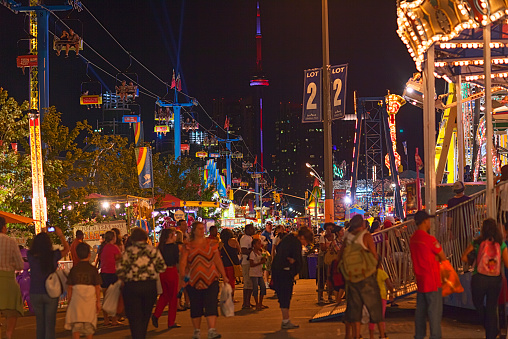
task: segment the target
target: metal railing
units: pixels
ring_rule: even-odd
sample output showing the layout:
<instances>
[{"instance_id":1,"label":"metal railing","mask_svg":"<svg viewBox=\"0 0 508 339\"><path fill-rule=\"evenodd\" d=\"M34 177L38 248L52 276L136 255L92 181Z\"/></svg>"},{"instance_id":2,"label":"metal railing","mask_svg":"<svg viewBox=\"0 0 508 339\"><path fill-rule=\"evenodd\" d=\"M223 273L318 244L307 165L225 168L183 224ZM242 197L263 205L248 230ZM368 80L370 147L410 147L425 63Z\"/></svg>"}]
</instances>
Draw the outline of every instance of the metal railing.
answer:
<instances>
[{"instance_id":1,"label":"metal railing","mask_svg":"<svg viewBox=\"0 0 508 339\"><path fill-rule=\"evenodd\" d=\"M483 221L487 217L486 204L486 191L481 191L474 195L468 200L452 208L439 210L436 214L435 223L435 236L440 243L445 254L456 271L460 274L468 271L472 268L461 261L461 255L468 245L479 232ZM384 269L390 277L394 285L397 297L416 291L416 280L413 269L409 243L411 237L417 228L413 219L409 221L396 225L373 234L378 254Z\"/></svg>"}]
</instances>

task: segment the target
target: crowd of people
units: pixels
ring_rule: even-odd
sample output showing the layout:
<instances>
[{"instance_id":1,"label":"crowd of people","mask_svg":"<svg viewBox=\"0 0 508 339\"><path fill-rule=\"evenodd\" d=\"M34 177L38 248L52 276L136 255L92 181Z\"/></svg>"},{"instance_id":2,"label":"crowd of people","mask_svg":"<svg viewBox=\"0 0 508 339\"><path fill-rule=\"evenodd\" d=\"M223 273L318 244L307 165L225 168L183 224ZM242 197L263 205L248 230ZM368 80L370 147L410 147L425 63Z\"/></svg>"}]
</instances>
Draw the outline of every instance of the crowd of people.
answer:
<instances>
[{"instance_id":1,"label":"crowd of people","mask_svg":"<svg viewBox=\"0 0 508 339\"><path fill-rule=\"evenodd\" d=\"M107 231L96 254L83 239L83 233L78 230L70 246L59 227L55 227L54 232L62 245L56 250L48 231L35 236L27 255L30 266L30 299L35 313L37 339L54 338L59 297L51 297L47 285L48 278L57 270L59 261L69 254L73 264L67 278L67 306L65 328L72 331L73 339L83 335L91 339L97 328L97 316L102 309L104 326L118 326L127 317L132 338L145 338L150 320L157 329L164 309L168 308L167 329L181 327L176 321L177 310L189 310L194 339L201 338L201 323L204 316L208 328L207 339L222 338L217 329L218 301L221 285L230 284L233 291L231 297L236 304L234 289L239 282L243 284L241 309L261 312L268 307L263 302L268 288L273 289L281 310L281 330L299 328L289 317L295 277L302 272L305 252L318 251L317 279L318 303L325 303L324 292L329 302L346 303L344 318L346 338L361 338L361 323L369 323L369 335L372 339L377 329L380 338L388 338L384 320L388 301L393 301L395 293L389 274L383 270L383 253L379 253L373 234L395 226L395 220L389 217L382 221L376 217L371 225L360 215L356 215L343 226L325 222L321 233L315 234L306 226L290 228L266 222L264 229L256 229L252 223L241 229L219 229L215 226L210 227L207 234L205 225L198 220L190 225L184 220L160 232L158 246L152 246L144 229L132 228L129 235L121 235L118 229ZM397 236L390 256L397 260L399 247L409 251L417 286L415 321L415 339L424 339L428 320L431 338L441 338L441 322L443 306L440 264L447 258L439 242L430 233L432 215L419 211L413 216L417 228L406 245ZM471 284L474 304L484 325L487 339L495 338L500 333L497 314L499 297L506 274L501 268L501 262L508 268L508 243L496 220L488 219L483 221L480 235L472 241L462 255L462 260L474 267ZM0 313L7 318L6 335L11 339L17 318L23 314L23 304L19 287L15 279L15 271L23 270L23 260L16 242L7 236L7 227L4 219L0 217L0 290L9 292L0 294ZM463 195L464 186L456 183L453 188L459 203L467 201L469 197Z\"/></svg>"}]
</instances>

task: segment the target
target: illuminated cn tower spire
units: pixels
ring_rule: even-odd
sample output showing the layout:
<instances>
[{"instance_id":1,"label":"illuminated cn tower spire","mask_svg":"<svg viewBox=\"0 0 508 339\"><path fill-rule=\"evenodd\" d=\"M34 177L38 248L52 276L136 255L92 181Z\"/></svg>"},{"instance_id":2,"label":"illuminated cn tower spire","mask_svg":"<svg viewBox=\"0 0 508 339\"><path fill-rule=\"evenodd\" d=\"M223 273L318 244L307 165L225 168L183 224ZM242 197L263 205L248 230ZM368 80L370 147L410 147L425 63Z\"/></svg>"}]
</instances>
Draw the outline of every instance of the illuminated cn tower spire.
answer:
<instances>
[{"instance_id":1,"label":"illuminated cn tower spire","mask_svg":"<svg viewBox=\"0 0 508 339\"><path fill-rule=\"evenodd\" d=\"M256 31L256 71L254 75L250 81L250 86L254 86L258 87L257 93L259 100L259 118L260 140L260 162L262 170L264 170L263 153L263 95L262 86L269 86L269 81L264 75L262 68L262 41L261 26L260 17L259 0L257 3Z\"/></svg>"}]
</instances>

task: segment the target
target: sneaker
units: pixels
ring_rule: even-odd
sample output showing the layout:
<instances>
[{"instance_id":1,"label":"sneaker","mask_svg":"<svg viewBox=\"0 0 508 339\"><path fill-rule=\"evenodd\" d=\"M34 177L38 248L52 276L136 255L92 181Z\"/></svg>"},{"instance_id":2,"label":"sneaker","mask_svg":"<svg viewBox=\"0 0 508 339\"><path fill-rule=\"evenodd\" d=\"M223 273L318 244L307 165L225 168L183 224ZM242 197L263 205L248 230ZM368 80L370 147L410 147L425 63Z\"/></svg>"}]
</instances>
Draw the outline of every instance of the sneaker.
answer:
<instances>
[{"instance_id":1,"label":"sneaker","mask_svg":"<svg viewBox=\"0 0 508 339\"><path fill-rule=\"evenodd\" d=\"M193 334L192 339L200 339L200 329L195 329Z\"/></svg>"},{"instance_id":2,"label":"sneaker","mask_svg":"<svg viewBox=\"0 0 508 339\"><path fill-rule=\"evenodd\" d=\"M219 333L218 334L215 328L212 328L208 330L208 339L217 339L222 337Z\"/></svg>"},{"instance_id":3,"label":"sneaker","mask_svg":"<svg viewBox=\"0 0 508 339\"><path fill-rule=\"evenodd\" d=\"M286 323L282 322L281 327L281 329L294 329L299 328L299 325L294 324L290 321Z\"/></svg>"},{"instance_id":4,"label":"sneaker","mask_svg":"<svg viewBox=\"0 0 508 339\"><path fill-rule=\"evenodd\" d=\"M155 328L158 328L158 318L154 315L152 315L151 318L152 323Z\"/></svg>"}]
</instances>

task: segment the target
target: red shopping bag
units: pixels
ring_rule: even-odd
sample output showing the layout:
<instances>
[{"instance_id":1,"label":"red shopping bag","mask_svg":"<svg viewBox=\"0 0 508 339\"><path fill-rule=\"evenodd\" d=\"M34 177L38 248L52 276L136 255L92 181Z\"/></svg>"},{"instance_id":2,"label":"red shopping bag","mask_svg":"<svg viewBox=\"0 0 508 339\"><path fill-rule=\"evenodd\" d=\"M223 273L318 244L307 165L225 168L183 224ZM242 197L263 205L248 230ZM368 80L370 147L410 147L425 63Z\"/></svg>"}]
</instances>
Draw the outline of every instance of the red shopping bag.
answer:
<instances>
[{"instance_id":1,"label":"red shopping bag","mask_svg":"<svg viewBox=\"0 0 508 339\"><path fill-rule=\"evenodd\" d=\"M451 264L448 260L440 262L440 270L442 286L442 296L445 297L453 293L463 293L464 289L460 282L459 276L453 268Z\"/></svg>"}]
</instances>

